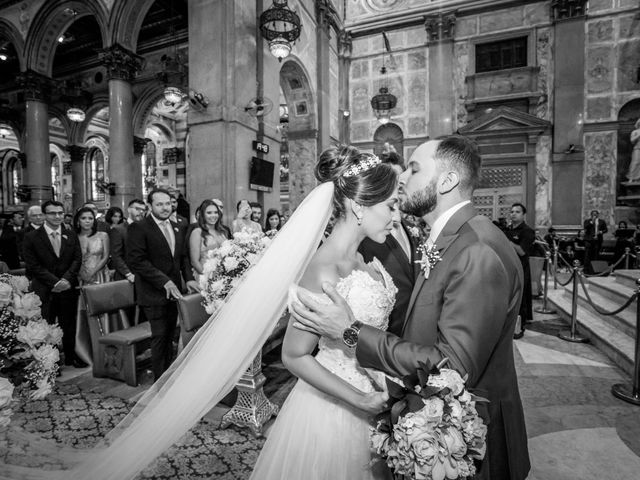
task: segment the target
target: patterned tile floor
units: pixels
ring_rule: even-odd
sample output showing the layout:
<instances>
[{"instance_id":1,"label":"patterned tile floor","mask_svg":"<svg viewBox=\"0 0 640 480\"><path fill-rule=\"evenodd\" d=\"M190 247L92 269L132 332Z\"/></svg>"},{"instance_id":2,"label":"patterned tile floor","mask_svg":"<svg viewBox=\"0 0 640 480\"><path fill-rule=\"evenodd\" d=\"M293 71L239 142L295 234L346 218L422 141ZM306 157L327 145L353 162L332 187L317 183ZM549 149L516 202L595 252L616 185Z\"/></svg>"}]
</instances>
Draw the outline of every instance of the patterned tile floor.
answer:
<instances>
[{"instance_id":1,"label":"patterned tile floor","mask_svg":"<svg viewBox=\"0 0 640 480\"><path fill-rule=\"evenodd\" d=\"M589 344L571 344L558 338L556 332L567 327L557 316L536 314L534 321L523 339L514 342L514 352L527 424L532 465L530 480L635 479L640 477L640 408L616 399L610 392L612 384L631 381L609 359ZM227 412L234 399L232 394L209 413L200 424L145 471L140 478L148 479L247 478L262 443L247 432L234 429L222 430L217 428L222 415ZM96 419L100 419L99 431L109 427L148 386L148 381L135 388L108 379L93 379L89 370L65 369L60 380L60 394L79 396L78 402L87 402ZM25 424L31 422L33 430L73 445L76 435L99 436L102 432L80 432L77 417L68 426L58 420L66 408L54 397L47 402L27 407L16 420ZM278 354L274 353L265 359L268 365L265 371L267 382L265 390L274 403L282 404L294 382L279 361ZM57 430L47 427L54 418ZM113 418L107 418L109 409L113 410ZM29 408L39 410L38 414L30 413Z\"/></svg>"}]
</instances>

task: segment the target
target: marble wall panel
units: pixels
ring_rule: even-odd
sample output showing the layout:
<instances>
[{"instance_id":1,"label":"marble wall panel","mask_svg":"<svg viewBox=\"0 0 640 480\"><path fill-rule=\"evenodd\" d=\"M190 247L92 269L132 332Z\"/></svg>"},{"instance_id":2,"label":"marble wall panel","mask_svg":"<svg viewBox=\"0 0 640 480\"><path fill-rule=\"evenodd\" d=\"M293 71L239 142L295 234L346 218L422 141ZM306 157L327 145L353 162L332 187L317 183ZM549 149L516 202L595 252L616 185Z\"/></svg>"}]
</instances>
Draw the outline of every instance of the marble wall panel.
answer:
<instances>
[{"instance_id":1,"label":"marble wall panel","mask_svg":"<svg viewBox=\"0 0 640 480\"><path fill-rule=\"evenodd\" d=\"M426 50L422 50L424 51L419 51L411 52L407 54L407 69L411 71L416 70L422 70L426 69L427 61L427 54Z\"/></svg>"},{"instance_id":2,"label":"marble wall panel","mask_svg":"<svg viewBox=\"0 0 640 480\"><path fill-rule=\"evenodd\" d=\"M536 191L535 204L535 219L536 227L547 227L551 225L551 202L552 194L551 190L552 180L552 167L551 163L552 147L552 138L548 135L543 135L538 138L536 146L535 163L536 161L536 183L535 187Z\"/></svg>"},{"instance_id":3,"label":"marble wall panel","mask_svg":"<svg viewBox=\"0 0 640 480\"><path fill-rule=\"evenodd\" d=\"M587 117L588 121L599 120L607 120L611 118L612 114L612 100L610 96L605 97L599 97L591 98L587 99L586 105Z\"/></svg>"},{"instance_id":4,"label":"marble wall panel","mask_svg":"<svg viewBox=\"0 0 640 480\"><path fill-rule=\"evenodd\" d=\"M357 38L352 41L352 56L356 57L370 53L369 37L363 37L361 38Z\"/></svg>"},{"instance_id":5,"label":"marble wall panel","mask_svg":"<svg viewBox=\"0 0 640 480\"><path fill-rule=\"evenodd\" d=\"M504 30L524 25L523 7L516 7L479 15L479 33L486 33Z\"/></svg>"},{"instance_id":6,"label":"marble wall panel","mask_svg":"<svg viewBox=\"0 0 640 480\"><path fill-rule=\"evenodd\" d=\"M407 131L408 136L423 136L427 134L427 123L425 117L413 117L408 119L408 133Z\"/></svg>"},{"instance_id":7,"label":"marble wall panel","mask_svg":"<svg viewBox=\"0 0 640 480\"><path fill-rule=\"evenodd\" d=\"M352 123L350 133L351 141L354 142L368 141L372 139L372 134L371 136L369 122L359 122L357 123Z\"/></svg>"},{"instance_id":8,"label":"marble wall panel","mask_svg":"<svg viewBox=\"0 0 640 480\"><path fill-rule=\"evenodd\" d=\"M595 47L587 49L586 64L587 75L586 84L588 93L598 93L611 91L613 86L614 62L614 52L613 47Z\"/></svg>"},{"instance_id":9,"label":"marble wall panel","mask_svg":"<svg viewBox=\"0 0 640 480\"><path fill-rule=\"evenodd\" d=\"M409 77L408 86L408 93L407 97L408 111L410 113L426 113L427 85L427 80L425 74L416 74Z\"/></svg>"},{"instance_id":10,"label":"marble wall panel","mask_svg":"<svg viewBox=\"0 0 640 480\"><path fill-rule=\"evenodd\" d=\"M316 138L311 138L291 139L290 137L288 144L290 160L290 202L292 210L296 208L306 196L316 185L316 181L313 173L316 162Z\"/></svg>"},{"instance_id":11,"label":"marble wall panel","mask_svg":"<svg viewBox=\"0 0 640 480\"><path fill-rule=\"evenodd\" d=\"M365 78L369 77L370 73L369 66L369 60L352 60L350 67L350 77L355 80L358 79Z\"/></svg>"},{"instance_id":12,"label":"marble wall panel","mask_svg":"<svg viewBox=\"0 0 640 480\"><path fill-rule=\"evenodd\" d=\"M340 135L339 129L340 127L340 122L341 112L339 112L340 104L340 95L339 90L340 86L339 77L339 69L340 71L339 60L337 54L333 49L330 52L330 96L331 94L330 103L330 134L334 139L338 139Z\"/></svg>"},{"instance_id":13,"label":"marble wall panel","mask_svg":"<svg viewBox=\"0 0 640 480\"><path fill-rule=\"evenodd\" d=\"M537 83L538 90L543 94L538 101L536 108L536 115L541 118L552 121L553 117L554 95L554 90L553 86L554 78L554 64L552 55L553 41L553 35L554 31L550 28L542 28L537 31L536 48L536 58L539 69Z\"/></svg>"},{"instance_id":14,"label":"marble wall panel","mask_svg":"<svg viewBox=\"0 0 640 480\"><path fill-rule=\"evenodd\" d=\"M468 17L463 17L456 20L455 31L455 37L459 38L476 35L478 30L478 16L470 16Z\"/></svg>"},{"instance_id":15,"label":"marble wall panel","mask_svg":"<svg viewBox=\"0 0 640 480\"><path fill-rule=\"evenodd\" d=\"M384 62L382 57L376 57L371 60L371 68L372 74L379 74L383 64L383 62L389 74L396 72L403 72L405 69L405 59L406 55L403 53L397 53L392 55L385 55Z\"/></svg>"},{"instance_id":16,"label":"marble wall panel","mask_svg":"<svg viewBox=\"0 0 640 480\"><path fill-rule=\"evenodd\" d=\"M594 13L600 11L611 9L613 6L613 0L590 0L588 8L589 8L589 12L593 12Z\"/></svg>"},{"instance_id":17,"label":"marble wall panel","mask_svg":"<svg viewBox=\"0 0 640 480\"><path fill-rule=\"evenodd\" d=\"M475 77L474 82L474 92L476 98L491 97L531 91L532 80L530 70L515 69L511 70L496 72L491 75L480 75Z\"/></svg>"},{"instance_id":18,"label":"marble wall panel","mask_svg":"<svg viewBox=\"0 0 640 480\"><path fill-rule=\"evenodd\" d=\"M618 7L621 8L637 8L638 6L638 1L636 0L619 0Z\"/></svg>"},{"instance_id":19,"label":"marble wall panel","mask_svg":"<svg viewBox=\"0 0 640 480\"><path fill-rule=\"evenodd\" d=\"M589 23L587 30L588 30L587 37L589 43L596 43L609 42L614 40L614 27L612 19L603 19L605 20L594 21Z\"/></svg>"},{"instance_id":20,"label":"marble wall panel","mask_svg":"<svg viewBox=\"0 0 640 480\"><path fill-rule=\"evenodd\" d=\"M425 45L427 38L425 27L421 26L420 27L410 28L405 31L405 36L404 45L407 47L417 46L421 46ZM392 47L393 50L393 44Z\"/></svg>"},{"instance_id":21,"label":"marble wall panel","mask_svg":"<svg viewBox=\"0 0 640 480\"><path fill-rule=\"evenodd\" d=\"M544 24L549 23L550 19L548 3L545 2L535 3L536 4L525 5L523 13L525 25L531 25Z\"/></svg>"},{"instance_id":22,"label":"marble wall panel","mask_svg":"<svg viewBox=\"0 0 640 480\"><path fill-rule=\"evenodd\" d=\"M624 92L634 90L640 90L639 72L640 60L640 39L618 43L618 51L617 60L618 58L617 83L617 92Z\"/></svg>"},{"instance_id":23,"label":"marble wall panel","mask_svg":"<svg viewBox=\"0 0 640 480\"><path fill-rule=\"evenodd\" d=\"M583 218L587 217L590 210L596 209L600 211L600 216L610 225L614 220L615 196L615 185L617 170L616 166L617 160L617 132L595 132L584 134L585 154L582 203L583 211Z\"/></svg>"},{"instance_id":24,"label":"marble wall panel","mask_svg":"<svg viewBox=\"0 0 640 480\"><path fill-rule=\"evenodd\" d=\"M454 62L453 71L455 107L455 114L454 123L452 126L454 131L463 126L467 123L468 112L465 103L468 94L467 91L466 77L469 73L469 42L456 42L454 45Z\"/></svg>"},{"instance_id":25,"label":"marble wall panel","mask_svg":"<svg viewBox=\"0 0 640 480\"><path fill-rule=\"evenodd\" d=\"M620 17L619 22L619 36L621 39L630 38L635 38L640 37L640 21L637 16L631 15Z\"/></svg>"},{"instance_id":26,"label":"marble wall panel","mask_svg":"<svg viewBox=\"0 0 640 480\"><path fill-rule=\"evenodd\" d=\"M350 98L351 106L350 104L351 119L355 122L370 118L373 114L369 101L370 101L370 91L367 83L358 82L351 85Z\"/></svg>"}]
</instances>

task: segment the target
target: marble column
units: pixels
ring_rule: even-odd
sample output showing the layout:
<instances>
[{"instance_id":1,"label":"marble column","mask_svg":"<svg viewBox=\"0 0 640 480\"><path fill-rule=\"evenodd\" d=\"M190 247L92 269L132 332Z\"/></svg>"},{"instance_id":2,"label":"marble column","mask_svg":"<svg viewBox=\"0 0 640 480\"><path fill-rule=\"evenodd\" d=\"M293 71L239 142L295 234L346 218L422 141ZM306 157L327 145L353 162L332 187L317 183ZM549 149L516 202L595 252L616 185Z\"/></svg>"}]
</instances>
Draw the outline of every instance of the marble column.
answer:
<instances>
[{"instance_id":1,"label":"marble column","mask_svg":"<svg viewBox=\"0 0 640 480\"><path fill-rule=\"evenodd\" d=\"M143 137L133 136L133 144L134 162L140 170L138 174L142 177L142 156L145 152L146 146L149 139ZM136 194L136 198L141 198L142 194L142 178L141 180L141 187L140 191ZM147 159L147 164L149 163L149 159Z\"/></svg>"},{"instance_id":2,"label":"marble column","mask_svg":"<svg viewBox=\"0 0 640 480\"><path fill-rule=\"evenodd\" d=\"M428 134L432 138L452 133L455 110L454 77L453 67L455 63L453 53L453 42L456 18L454 13L431 15L425 18L425 26L429 51L428 72L429 118Z\"/></svg>"},{"instance_id":3,"label":"marble column","mask_svg":"<svg viewBox=\"0 0 640 480\"><path fill-rule=\"evenodd\" d=\"M85 167L84 160L88 149L85 147L77 145L68 145L66 149L70 156L71 162L72 190L72 203L74 211L81 207L86 198L85 185Z\"/></svg>"},{"instance_id":4,"label":"marble column","mask_svg":"<svg viewBox=\"0 0 640 480\"><path fill-rule=\"evenodd\" d=\"M52 83L51 79L32 70L28 70L20 76L19 80L24 92L26 108L25 152L26 158L26 173L24 181L28 187L31 195L30 203L39 204L52 198L51 179L51 163L49 151L49 145L48 104L50 97Z\"/></svg>"},{"instance_id":5,"label":"marble column","mask_svg":"<svg viewBox=\"0 0 640 480\"><path fill-rule=\"evenodd\" d=\"M117 44L101 52L100 58L107 70L109 81L109 145L110 157L108 167L108 181L115 184L115 194L111 196L110 201L111 206L117 206L125 210L129 201L141 195L142 187L141 165L134 158L132 115L132 108L133 104L131 82L143 66L143 58Z\"/></svg>"},{"instance_id":6,"label":"marble column","mask_svg":"<svg viewBox=\"0 0 640 480\"><path fill-rule=\"evenodd\" d=\"M328 0L319 0L315 2L317 26L316 32L317 52L317 101L318 123L317 151L322 151L330 145L330 101L331 97L330 86L330 46L331 28L333 23L332 12L332 8Z\"/></svg>"},{"instance_id":7,"label":"marble column","mask_svg":"<svg viewBox=\"0 0 640 480\"><path fill-rule=\"evenodd\" d=\"M343 143L350 144L350 97L349 78L352 49L352 39L350 34L343 30L338 37L339 76L339 80L340 88L339 95L340 115L339 120L340 124L339 133L339 140Z\"/></svg>"}]
</instances>

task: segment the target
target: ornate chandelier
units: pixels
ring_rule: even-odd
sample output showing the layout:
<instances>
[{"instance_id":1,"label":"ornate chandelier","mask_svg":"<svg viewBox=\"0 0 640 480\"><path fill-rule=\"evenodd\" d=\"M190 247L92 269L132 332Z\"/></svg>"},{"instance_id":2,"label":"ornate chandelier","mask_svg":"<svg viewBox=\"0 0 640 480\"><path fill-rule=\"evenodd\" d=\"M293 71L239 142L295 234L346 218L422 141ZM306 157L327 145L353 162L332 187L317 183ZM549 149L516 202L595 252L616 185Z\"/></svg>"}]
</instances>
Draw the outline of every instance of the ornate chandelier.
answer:
<instances>
[{"instance_id":1,"label":"ornate chandelier","mask_svg":"<svg viewBox=\"0 0 640 480\"><path fill-rule=\"evenodd\" d=\"M260 15L260 28L262 35L269 43L269 48L272 55L277 58L280 62L290 54L292 44L299 38L301 30L301 22L297 13L290 9L287 4L287 0L274 0L273 5Z\"/></svg>"},{"instance_id":2,"label":"ornate chandelier","mask_svg":"<svg viewBox=\"0 0 640 480\"><path fill-rule=\"evenodd\" d=\"M66 115L68 119L74 122L80 123L84 121L86 116L84 111L80 108L75 107L71 107L66 110Z\"/></svg>"}]
</instances>

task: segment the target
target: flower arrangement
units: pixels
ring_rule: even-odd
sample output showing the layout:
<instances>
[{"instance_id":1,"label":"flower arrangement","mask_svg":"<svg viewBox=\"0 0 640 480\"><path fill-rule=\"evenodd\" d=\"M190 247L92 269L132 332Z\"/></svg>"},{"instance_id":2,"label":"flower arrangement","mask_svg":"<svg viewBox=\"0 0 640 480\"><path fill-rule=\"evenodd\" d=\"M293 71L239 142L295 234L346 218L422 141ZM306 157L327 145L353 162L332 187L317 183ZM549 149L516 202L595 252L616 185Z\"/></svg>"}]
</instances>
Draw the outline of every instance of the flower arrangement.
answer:
<instances>
[{"instance_id":1,"label":"flower arrangement","mask_svg":"<svg viewBox=\"0 0 640 480\"><path fill-rule=\"evenodd\" d=\"M203 273L200 278L200 286L203 297L203 304L208 314L212 314L221 306L225 298L234 287L239 283L246 272L259 258L261 254L272 240L262 233L243 229L242 231L235 233L233 239L227 240L218 248L210 251L203 265Z\"/></svg>"},{"instance_id":2,"label":"flower arrangement","mask_svg":"<svg viewBox=\"0 0 640 480\"><path fill-rule=\"evenodd\" d=\"M35 293L27 291L29 283L26 277L4 274L0 276L0 412L7 411L2 401L13 394L13 388L9 388L8 383L19 388L19 392L34 400L46 397L52 390L58 370L59 351L56 347L62 340L62 330L56 325L50 325L41 316L41 301ZM0 413L0 424L2 423L2 414Z\"/></svg>"},{"instance_id":3,"label":"flower arrangement","mask_svg":"<svg viewBox=\"0 0 640 480\"><path fill-rule=\"evenodd\" d=\"M381 414L371 436L372 447L385 461L395 474L412 479L438 480L471 477L477 472L474 461L483 459L486 451L486 426L475 407L477 401L487 401L470 393L465 387L465 381L455 370L440 368L446 359L437 366L431 369L422 363L416 373L403 379L404 387L387 379L391 409Z\"/></svg>"},{"instance_id":4,"label":"flower arrangement","mask_svg":"<svg viewBox=\"0 0 640 480\"><path fill-rule=\"evenodd\" d=\"M418 247L417 252L420 256L419 260L416 260L415 263L420 264L420 267L426 279L430 278L429 277L430 272L436 265L436 264L442 260L438 249L434 243L428 248L427 243L423 243Z\"/></svg>"}]
</instances>

